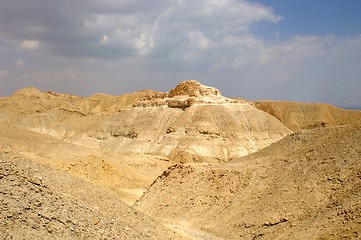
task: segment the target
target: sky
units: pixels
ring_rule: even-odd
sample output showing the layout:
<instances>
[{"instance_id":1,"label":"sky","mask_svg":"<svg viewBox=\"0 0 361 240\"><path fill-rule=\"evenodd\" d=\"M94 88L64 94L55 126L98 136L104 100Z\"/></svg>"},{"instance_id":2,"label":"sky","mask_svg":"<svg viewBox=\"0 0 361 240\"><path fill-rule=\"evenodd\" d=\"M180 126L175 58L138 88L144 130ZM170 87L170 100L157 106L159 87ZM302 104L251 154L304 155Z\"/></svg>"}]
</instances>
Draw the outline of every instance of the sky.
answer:
<instances>
[{"instance_id":1,"label":"sky","mask_svg":"<svg viewBox=\"0 0 361 240\"><path fill-rule=\"evenodd\" d=\"M32 86L44 91L48 90L84 96L100 93L118 95L144 89L167 91L186 79L195 79L204 84L218 88L224 96L257 100L266 99L311 102L324 102L334 104L361 104L361 1L357 0L147 0L4 0L0 0L0 96L6 96L23 87Z\"/></svg>"}]
</instances>

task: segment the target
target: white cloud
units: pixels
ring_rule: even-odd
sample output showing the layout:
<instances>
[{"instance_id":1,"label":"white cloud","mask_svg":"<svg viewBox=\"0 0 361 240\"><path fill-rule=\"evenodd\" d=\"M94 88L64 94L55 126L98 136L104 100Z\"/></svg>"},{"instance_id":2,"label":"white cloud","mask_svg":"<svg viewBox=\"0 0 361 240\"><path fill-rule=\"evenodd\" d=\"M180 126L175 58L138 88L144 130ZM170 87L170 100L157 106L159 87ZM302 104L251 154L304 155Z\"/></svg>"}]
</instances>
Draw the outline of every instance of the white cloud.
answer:
<instances>
[{"instance_id":1,"label":"white cloud","mask_svg":"<svg viewBox=\"0 0 361 240\"><path fill-rule=\"evenodd\" d=\"M38 48L39 48L40 44L40 42L39 41L31 40L25 40L20 44L20 48L22 49L29 50L34 50Z\"/></svg>"},{"instance_id":2,"label":"white cloud","mask_svg":"<svg viewBox=\"0 0 361 240\"><path fill-rule=\"evenodd\" d=\"M104 44L108 42L109 40L109 39L107 35L104 35L101 41L99 42L102 44Z\"/></svg>"},{"instance_id":3,"label":"white cloud","mask_svg":"<svg viewBox=\"0 0 361 240\"><path fill-rule=\"evenodd\" d=\"M194 45L202 49L208 49L210 46L210 40L206 37L205 37L203 33L199 31L191 31L190 33L189 31L187 35L189 39L189 43L192 45Z\"/></svg>"},{"instance_id":4,"label":"white cloud","mask_svg":"<svg viewBox=\"0 0 361 240\"><path fill-rule=\"evenodd\" d=\"M24 62L20 59L17 59L16 63L14 64L18 67L20 67L24 66Z\"/></svg>"},{"instance_id":5,"label":"white cloud","mask_svg":"<svg viewBox=\"0 0 361 240\"><path fill-rule=\"evenodd\" d=\"M154 44L154 40L152 35L150 34L145 33L141 33L135 41L135 46L137 50L140 54L146 54L149 50L153 48Z\"/></svg>"},{"instance_id":6,"label":"white cloud","mask_svg":"<svg viewBox=\"0 0 361 240\"><path fill-rule=\"evenodd\" d=\"M327 63L330 64L343 64L346 62L350 63L348 64L354 63L355 65L360 64L361 58L360 59L361 45L361 33L360 35L352 36L338 39L334 37L330 44L328 44L328 50ZM361 65L357 65L360 67Z\"/></svg>"},{"instance_id":7,"label":"white cloud","mask_svg":"<svg viewBox=\"0 0 361 240\"><path fill-rule=\"evenodd\" d=\"M118 12L106 11L96 13L84 18L83 23L88 32L106 32L107 34L100 43L108 43L119 51L118 54L119 58L124 57L123 50L132 51L142 57L149 55L158 57L160 61L168 61L170 58L174 60L174 56L185 56L178 53L197 51L194 47L196 46L201 49L209 49L213 43L216 45L221 43L224 36L236 36L248 34L250 27L254 24L262 21L275 22L279 21L281 18L273 13L272 9L259 4L252 3L247 1L225 0L195 0L179 0L175 1L159 1L149 4L140 1L119 3L120 9ZM114 5L112 0L103 5L103 9L109 2L109 7ZM192 53L196 58L198 53ZM147 4L147 8L140 7ZM112 51L112 58L116 52Z\"/></svg>"},{"instance_id":8,"label":"white cloud","mask_svg":"<svg viewBox=\"0 0 361 240\"><path fill-rule=\"evenodd\" d=\"M8 71L6 70L0 69L0 79L9 75Z\"/></svg>"}]
</instances>

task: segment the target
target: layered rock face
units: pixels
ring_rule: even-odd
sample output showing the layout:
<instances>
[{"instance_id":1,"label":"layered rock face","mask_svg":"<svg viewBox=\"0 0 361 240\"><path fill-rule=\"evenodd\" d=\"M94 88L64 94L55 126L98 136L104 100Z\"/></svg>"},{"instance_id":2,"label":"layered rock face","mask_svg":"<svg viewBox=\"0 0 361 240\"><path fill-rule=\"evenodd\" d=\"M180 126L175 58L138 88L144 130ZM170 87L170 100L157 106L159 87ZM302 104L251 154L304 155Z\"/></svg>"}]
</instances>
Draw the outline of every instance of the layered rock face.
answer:
<instances>
[{"instance_id":1,"label":"layered rock face","mask_svg":"<svg viewBox=\"0 0 361 240\"><path fill-rule=\"evenodd\" d=\"M96 128L90 129L69 139L69 141L79 144L88 145L108 151L117 152L131 152L145 154L152 154L165 156L176 162L221 162L252 153L282 138L291 132L290 130L269 114L262 111L243 101L238 101L223 97L217 89L203 85L193 79L181 83L167 93L161 93L151 94L141 99L134 104L132 108L125 109L106 120L99 123Z\"/></svg>"}]
</instances>

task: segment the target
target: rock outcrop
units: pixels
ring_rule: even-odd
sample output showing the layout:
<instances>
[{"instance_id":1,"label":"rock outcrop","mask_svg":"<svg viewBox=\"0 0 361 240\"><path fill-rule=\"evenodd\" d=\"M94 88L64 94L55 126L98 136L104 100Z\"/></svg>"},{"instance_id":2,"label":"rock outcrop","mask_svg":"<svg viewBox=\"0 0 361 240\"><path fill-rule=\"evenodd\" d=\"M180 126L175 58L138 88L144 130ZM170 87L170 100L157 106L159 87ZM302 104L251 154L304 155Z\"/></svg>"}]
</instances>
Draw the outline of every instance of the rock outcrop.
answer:
<instances>
[{"instance_id":1,"label":"rock outcrop","mask_svg":"<svg viewBox=\"0 0 361 240\"><path fill-rule=\"evenodd\" d=\"M213 87L206 86L202 84L195 80L187 80L179 84L173 89L168 93L168 97L173 98L171 97L180 96L186 96L200 98L198 97L215 96L219 96L221 95L219 90Z\"/></svg>"},{"instance_id":2,"label":"rock outcrop","mask_svg":"<svg viewBox=\"0 0 361 240\"><path fill-rule=\"evenodd\" d=\"M173 89L166 93L150 95L140 99L140 100L132 106L137 107L152 107L167 106L172 108L176 108L185 109L195 104L213 104L236 103L247 103L244 101L236 100L228 98L222 96L219 90L213 87L206 86L202 84L195 80L187 80L180 83Z\"/></svg>"},{"instance_id":3,"label":"rock outcrop","mask_svg":"<svg viewBox=\"0 0 361 240\"><path fill-rule=\"evenodd\" d=\"M126 109L114 115L109 119L99 123L96 129L86 129L83 133L68 139L73 143L86 145L112 152L130 152L144 154L152 154L165 156L177 162L222 162L252 153L267 146L273 142L277 141L291 132L288 128L283 125L274 117L256 108L244 101L230 99L222 96L219 90L201 84L193 79L181 83L167 93L158 93L146 96L134 104L132 108Z\"/></svg>"}]
</instances>

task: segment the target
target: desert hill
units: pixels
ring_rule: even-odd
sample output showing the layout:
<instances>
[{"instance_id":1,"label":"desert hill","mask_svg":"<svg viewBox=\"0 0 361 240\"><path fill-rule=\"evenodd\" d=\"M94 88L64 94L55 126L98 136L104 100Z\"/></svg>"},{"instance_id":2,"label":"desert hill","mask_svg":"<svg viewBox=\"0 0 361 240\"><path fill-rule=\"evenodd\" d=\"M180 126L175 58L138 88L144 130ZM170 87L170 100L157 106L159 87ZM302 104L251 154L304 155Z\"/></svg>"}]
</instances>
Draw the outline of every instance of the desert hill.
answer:
<instances>
[{"instance_id":1,"label":"desert hill","mask_svg":"<svg viewBox=\"0 0 361 240\"><path fill-rule=\"evenodd\" d=\"M255 107L272 115L281 121L286 126L293 131L298 131L302 129L309 129L317 127L328 127L344 125L352 123L359 120L361 117L361 111L351 110L347 110L336 107L328 104L318 103L305 103L297 102L275 101L253 101Z\"/></svg>"},{"instance_id":2,"label":"desert hill","mask_svg":"<svg viewBox=\"0 0 361 240\"><path fill-rule=\"evenodd\" d=\"M127 203L131 203L140 197L143 192L153 181L153 180L172 164L168 159L154 155L119 154L106 153L90 148L73 144L58 139L54 137L6 124L0 124L0 148L1 152L16 154L24 158L40 164L45 164L53 168L64 171L94 184L106 190Z\"/></svg>"},{"instance_id":3,"label":"desert hill","mask_svg":"<svg viewBox=\"0 0 361 240\"><path fill-rule=\"evenodd\" d=\"M112 97L101 95L88 98L83 98L48 92L43 93L33 88L24 89L17 92L12 96L0 101L0 108L4 113L0 118L3 123L11 122L21 127L50 135L80 145L88 146L108 152L124 152L142 154L160 155L171 159L177 162L223 162L252 153L280 139L292 132L274 117L262 111L243 101L236 101L222 96L217 89L203 85L192 79L181 83L167 93L161 93L145 91L119 97Z\"/></svg>"},{"instance_id":4,"label":"desert hill","mask_svg":"<svg viewBox=\"0 0 361 240\"><path fill-rule=\"evenodd\" d=\"M290 135L260 151L227 164L197 165L175 165L158 178L136 204L136 208L162 221L188 229L189 226L213 234L215 238L232 239L355 239L361 235L361 150L360 146L361 138L361 122L351 125L340 127L306 130ZM182 186L182 191L177 190L177 186Z\"/></svg>"},{"instance_id":5,"label":"desert hill","mask_svg":"<svg viewBox=\"0 0 361 240\"><path fill-rule=\"evenodd\" d=\"M82 97L52 92L41 92L35 88L29 87L18 91L8 97L0 98L0 122L14 124L20 127L54 136L60 139L64 139L68 136L73 136L87 127L91 127L101 119L108 117L112 113L120 111L125 108L131 106L141 98L150 94L154 93L154 91L141 91L130 94L126 94L119 96L113 96L102 94L96 94L92 96L83 98Z\"/></svg>"},{"instance_id":6,"label":"desert hill","mask_svg":"<svg viewBox=\"0 0 361 240\"><path fill-rule=\"evenodd\" d=\"M361 111L344 110L329 105L268 101L253 102L241 99L233 99L222 96L219 90L188 79L166 93L148 90L117 96L98 94L88 97L82 97L52 92L42 92L32 87L19 90L10 96L0 98L0 234L0 238L11 239L105 239L319 239L358 239L361 234L360 203L361 174Z\"/></svg>"}]
</instances>

